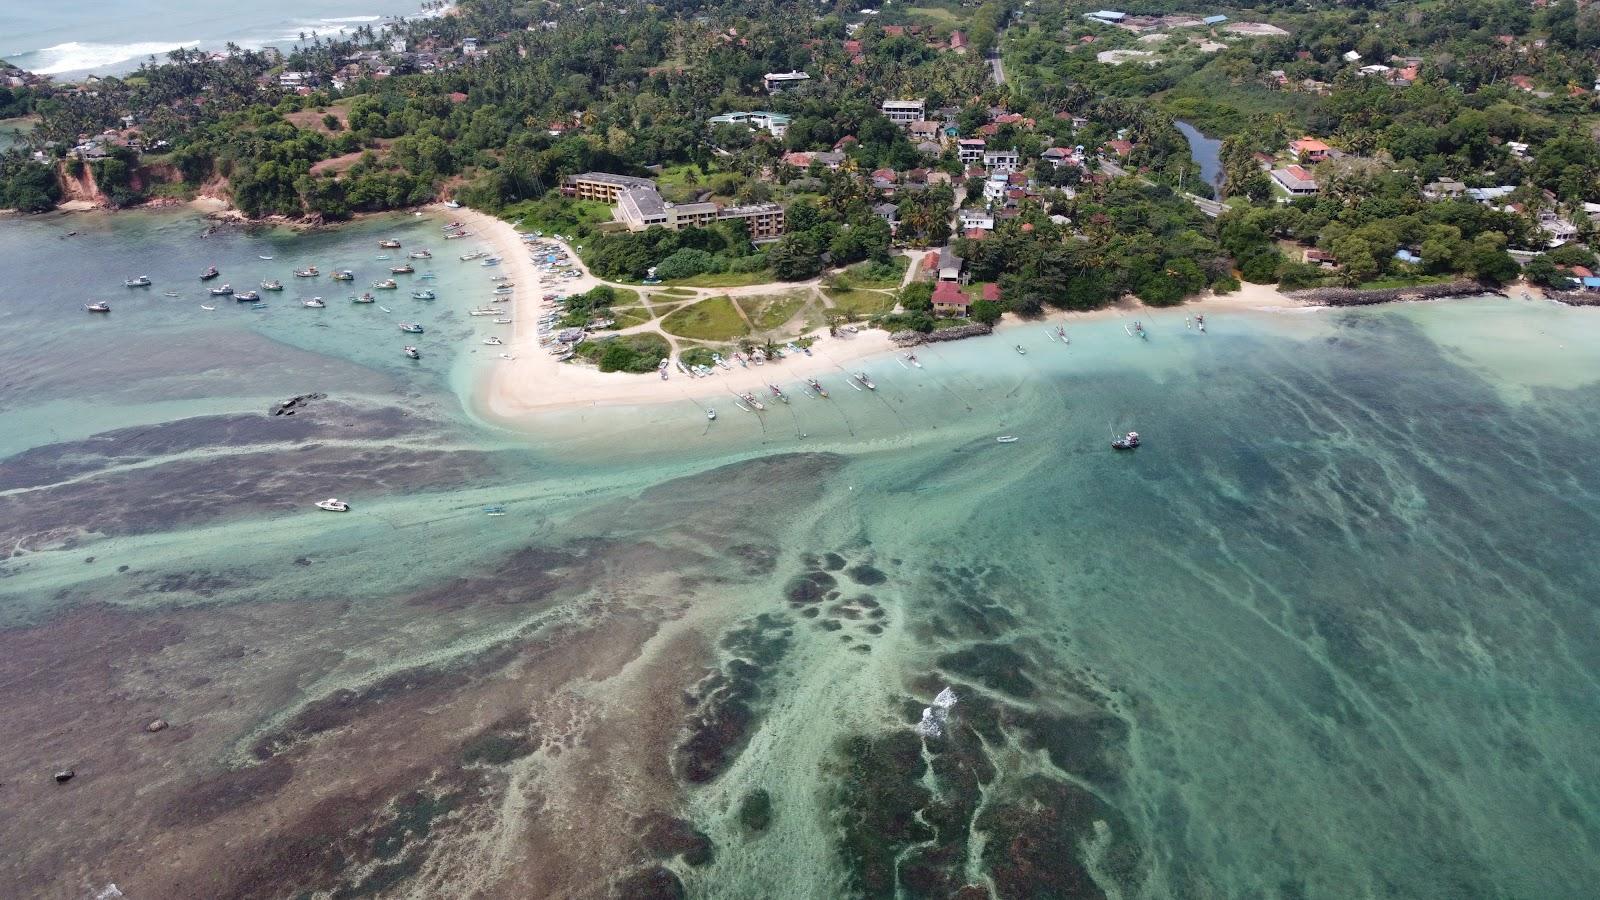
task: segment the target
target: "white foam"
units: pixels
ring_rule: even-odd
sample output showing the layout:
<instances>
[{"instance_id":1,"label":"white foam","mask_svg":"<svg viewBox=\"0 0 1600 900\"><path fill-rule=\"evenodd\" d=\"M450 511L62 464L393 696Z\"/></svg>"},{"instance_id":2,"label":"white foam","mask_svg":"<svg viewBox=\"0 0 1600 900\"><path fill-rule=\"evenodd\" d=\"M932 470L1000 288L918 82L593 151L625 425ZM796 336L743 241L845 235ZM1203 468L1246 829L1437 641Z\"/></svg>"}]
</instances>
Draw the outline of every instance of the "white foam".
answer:
<instances>
[{"instance_id":1,"label":"white foam","mask_svg":"<svg viewBox=\"0 0 1600 900\"><path fill-rule=\"evenodd\" d=\"M139 60L151 55L161 56L175 49L198 46L198 41L174 42L139 42L124 44L107 44L83 42L68 42L26 54L37 59L26 66L32 72L42 75L54 75L106 68L132 60Z\"/></svg>"}]
</instances>

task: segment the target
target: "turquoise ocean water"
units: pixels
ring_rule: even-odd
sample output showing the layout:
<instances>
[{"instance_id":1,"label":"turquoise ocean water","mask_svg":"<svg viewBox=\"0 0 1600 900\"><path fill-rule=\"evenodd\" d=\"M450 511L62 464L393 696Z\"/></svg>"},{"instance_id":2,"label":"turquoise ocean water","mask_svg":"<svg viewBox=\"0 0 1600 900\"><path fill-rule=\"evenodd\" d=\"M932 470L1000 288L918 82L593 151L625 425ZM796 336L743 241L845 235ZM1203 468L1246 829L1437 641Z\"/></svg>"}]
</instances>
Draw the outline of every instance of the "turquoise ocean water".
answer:
<instances>
[{"instance_id":1,"label":"turquoise ocean water","mask_svg":"<svg viewBox=\"0 0 1600 900\"><path fill-rule=\"evenodd\" d=\"M437 218L378 218L325 234L217 231L186 212L16 219L1 223L0 333L0 687L8 727L0 741L0 895L79 897L114 883L128 896L408 896L985 897L1586 897L1600 876L1597 577L1600 318L1590 311L1492 298L1347 311L1213 313L1202 336L1177 312L1142 315L1152 339L1132 340L1117 317L1070 324L1071 346L1049 342L1040 326L926 350L920 371L889 357L868 363L876 393L824 376L833 396L706 421L688 398L637 409L572 411L507 425L480 416L472 394L496 359L465 309L489 299L484 270L455 260L473 241L440 242ZM438 302L383 298L393 315L288 275L307 262L380 278L379 237L434 248ZM214 262L235 287L279 276L288 288L261 310L203 296L197 273ZM958 699L936 735L912 727L944 687ZM1107 438L1132 427L1148 439L1135 454L1113 454ZM324 392L293 418L265 414L276 401ZM309 507L336 494L355 506L342 516ZM112 301L109 317L80 311L89 298ZM427 325L418 339L397 332L401 318Z\"/></svg>"},{"instance_id":2,"label":"turquoise ocean water","mask_svg":"<svg viewBox=\"0 0 1600 900\"><path fill-rule=\"evenodd\" d=\"M220 50L229 42L252 49L273 45L286 52L302 33L329 36L397 16L415 16L421 12L419 4L410 0L293 0L272 4L197 2L193 0L119 0L115 3L67 4L8 3L0 8L0 58L20 67L45 75L119 74L135 68L152 54L159 58L179 47Z\"/></svg>"}]
</instances>

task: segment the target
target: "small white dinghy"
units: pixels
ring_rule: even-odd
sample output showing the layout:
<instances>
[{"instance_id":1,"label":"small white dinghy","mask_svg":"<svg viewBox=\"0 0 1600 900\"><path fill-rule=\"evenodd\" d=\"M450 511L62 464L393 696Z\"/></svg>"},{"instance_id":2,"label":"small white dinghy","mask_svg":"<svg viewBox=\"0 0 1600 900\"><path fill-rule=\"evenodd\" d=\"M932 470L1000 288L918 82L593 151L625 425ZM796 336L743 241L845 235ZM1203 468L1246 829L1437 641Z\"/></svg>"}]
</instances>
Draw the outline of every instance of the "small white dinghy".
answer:
<instances>
[{"instance_id":1,"label":"small white dinghy","mask_svg":"<svg viewBox=\"0 0 1600 900\"><path fill-rule=\"evenodd\" d=\"M330 498L316 502L315 507L326 511L343 512L350 510L349 504L336 498Z\"/></svg>"}]
</instances>

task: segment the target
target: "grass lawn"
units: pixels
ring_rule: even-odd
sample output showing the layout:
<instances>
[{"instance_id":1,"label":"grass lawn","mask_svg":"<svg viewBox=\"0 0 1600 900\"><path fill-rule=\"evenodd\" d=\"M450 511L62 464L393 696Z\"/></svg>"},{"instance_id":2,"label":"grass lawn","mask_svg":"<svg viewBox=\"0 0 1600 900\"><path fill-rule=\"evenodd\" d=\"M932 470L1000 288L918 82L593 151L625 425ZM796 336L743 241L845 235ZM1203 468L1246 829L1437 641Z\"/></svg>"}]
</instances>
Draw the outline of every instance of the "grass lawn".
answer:
<instances>
[{"instance_id":1,"label":"grass lawn","mask_svg":"<svg viewBox=\"0 0 1600 900\"><path fill-rule=\"evenodd\" d=\"M906 268L911 258L904 256L895 256L886 264L878 264L870 262L859 263L846 268L842 273L841 283L852 288L874 288L885 289L898 288L903 280Z\"/></svg>"},{"instance_id":2,"label":"grass lawn","mask_svg":"<svg viewBox=\"0 0 1600 900\"><path fill-rule=\"evenodd\" d=\"M757 331L769 331L780 327L790 320L807 301L810 292L796 291L784 294L743 297L736 301Z\"/></svg>"},{"instance_id":3,"label":"grass lawn","mask_svg":"<svg viewBox=\"0 0 1600 900\"><path fill-rule=\"evenodd\" d=\"M621 329L648 322L654 317L653 312L647 307L613 308L612 315L616 323L614 328Z\"/></svg>"},{"instance_id":4,"label":"grass lawn","mask_svg":"<svg viewBox=\"0 0 1600 900\"><path fill-rule=\"evenodd\" d=\"M748 327L729 297L724 296L706 299L685 307L667 315L662 321L663 329L678 336L711 341L729 341L748 334Z\"/></svg>"},{"instance_id":5,"label":"grass lawn","mask_svg":"<svg viewBox=\"0 0 1600 900\"><path fill-rule=\"evenodd\" d=\"M686 298L696 296L696 292L682 288L667 288L654 292L660 295L668 297Z\"/></svg>"},{"instance_id":6,"label":"grass lawn","mask_svg":"<svg viewBox=\"0 0 1600 900\"><path fill-rule=\"evenodd\" d=\"M910 15L931 20L938 24L958 25L962 20L957 14L948 9L933 7L910 7L905 11Z\"/></svg>"},{"instance_id":7,"label":"grass lawn","mask_svg":"<svg viewBox=\"0 0 1600 900\"><path fill-rule=\"evenodd\" d=\"M675 280L669 283L676 286L714 288L737 287L762 284L772 281L772 275L767 270L749 273L710 273L683 279Z\"/></svg>"},{"instance_id":8,"label":"grass lawn","mask_svg":"<svg viewBox=\"0 0 1600 900\"><path fill-rule=\"evenodd\" d=\"M506 207L500 217L512 223L520 230L526 232L541 231L547 235L557 233L571 235L577 232L592 231L612 219L611 207L598 201L575 200L551 196L540 199L523 201Z\"/></svg>"},{"instance_id":9,"label":"grass lawn","mask_svg":"<svg viewBox=\"0 0 1600 900\"><path fill-rule=\"evenodd\" d=\"M826 292L839 310L859 316L869 317L886 313L893 309L897 300L892 294L858 290L841 291L831 290Z\"/></svg>"},{"instance_id":10,"label":"grass lawn","mask_svg":"<svg viewBox=\"0 0 1600 900\"><path fill-rule=\"evenodd\" d=\"M641 302L638 292L634 290L626 288L617 288L612 288L614 298L612 304L614 306L624 306L637 305Z\"/></svg>"}]
</instances>

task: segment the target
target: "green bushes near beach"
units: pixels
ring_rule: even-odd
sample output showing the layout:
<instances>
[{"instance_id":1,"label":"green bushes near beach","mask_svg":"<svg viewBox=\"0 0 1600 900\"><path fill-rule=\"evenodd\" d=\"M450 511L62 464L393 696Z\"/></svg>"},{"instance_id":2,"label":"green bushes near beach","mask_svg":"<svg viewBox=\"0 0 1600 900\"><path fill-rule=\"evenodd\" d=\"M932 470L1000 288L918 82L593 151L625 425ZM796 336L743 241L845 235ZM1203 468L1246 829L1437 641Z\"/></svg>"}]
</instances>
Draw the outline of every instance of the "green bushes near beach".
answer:
<instances>
[{"instance_id":1,"label":"green bushes near beach","mask_svg":"<svg viewBox=\"0 0 1600 900\"><path fill-rule=\"evenodd\" d=\"M670 349L667 341L658 334L647 332L636 334L611 336L587 341L577 346L575 354L596 363L601 372L649 373L656 370L660 361L668 356Z\"/></svg>"}]
</instances>

